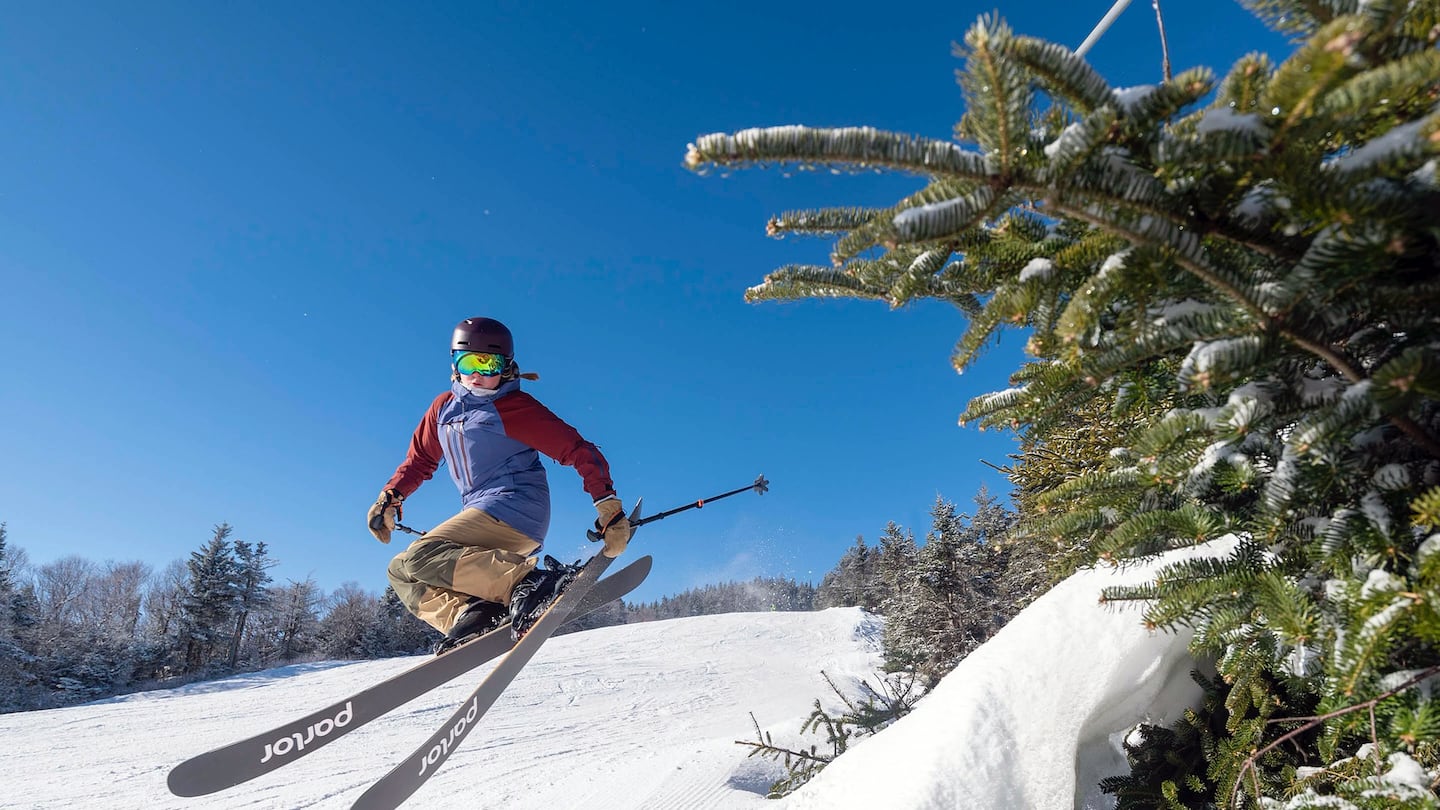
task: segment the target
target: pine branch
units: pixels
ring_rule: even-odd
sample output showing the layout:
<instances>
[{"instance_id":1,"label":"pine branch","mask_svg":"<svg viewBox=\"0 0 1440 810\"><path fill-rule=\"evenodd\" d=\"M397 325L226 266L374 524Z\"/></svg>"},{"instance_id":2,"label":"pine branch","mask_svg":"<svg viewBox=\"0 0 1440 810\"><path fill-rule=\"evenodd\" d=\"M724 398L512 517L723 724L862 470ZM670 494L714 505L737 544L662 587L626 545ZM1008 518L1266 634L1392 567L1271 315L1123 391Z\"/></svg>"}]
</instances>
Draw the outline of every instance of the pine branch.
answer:
<instances>
[{"instance_id":1,"label":"pine branch","mask_svg":"<svg viewBox=\"0 0 1440 810\"><path fill-rule=\"evenodd\" d=\"M1288 722L1305 721L1303 725L1285 734L1261 748L1254 751L1243 763L1230 790L1231 802L1237 802L1241 796L1240 786L1247 771L1254 777L1255 765L1263 755L1284 743L1297 737L1323 724L1329 720L1363 710L1373 711L1374 707L1383 701L1400 693L1426 680L1440 672L1440 666L1431 666L1401 684L1366 701L1321 715L1306 717L1291 717L1268 720L1266 725ZM1255 797L1259 799L1258 784Z\"/></svg>"},{"instance_id":2,"label":"pine branch","mask_svg":"<svg viewBox=\"0 0 1440 810\"><path fill-rule=\"evenodd\" d=\"M883 167L920 174L979 179L989 178L988 162L984 156L964 150L954 143L887 132L868 127L832 128L811 128L800 125L749 129L730 135L719 133L703 136L689 146L685 160L686 167L696 171L707 165L734 167L771 162L866 168Z\"/></svg>"},{"instance_id":3,"label":"pine branch","mask_svg":"<svg viewBox=\"0 0 1440 810\"><path fill-rule=\"evenodd\" d=\"M786 212L770 219L766 228L767 235L778 238L791 233L819 236L823 235L842 234L863 226L883 214L883 211L861 208L834 208L818 210Z\"/></svg>"},{"instance_id":4,"label":"pine branch","mask_svg":"<svg viewBox=\"0 0 1440 810\"><path fill-rule=\"evenodd\" d=\"M1195 240L1154 220L1123 222L1086 207L1057 202L1054 207L1062 213L1106 229L1134 243L1163 248L1175 248L1174 259L1182 267L1229 297L1256 319L1263 331L1271 333L1323 360L1348 380L1358 383L1366 379L1366 375L1338 350L1320 341L1292 330L1263 310L1236 286L1202 260ZM1434 457L1440 457L1440 440L1408 416L1393 413L1387 419Z\"/></svg>"},{"instance_id":5,"label":"pine branch","mask_svg":"<svg viewBox=\"0 0 1440 810\"><path fill-rule=\"evenodd\" d=\"M1090 114L1112 100L1112 89L1106 80L1081 56L1063 46L1030 36L1011 36L998 41L994 47L997 52L1028 67L1048 90L1064 100L1083 114Z\"/></svg>"},{"instance_id":6,"label":"pine branch","mask_svg":"<svg viewBox=\"0 0 1440 810\"><path fill-rule=\"evenodd\" d=\"M752 755L756 753L778 754L804 761L826 764L832 762L833 758L811 752L797 751L768 743L752 741L737 740L733 743L752 748Z\"/></svg>"},{"instance_id":7,"label":"pine branch","mask_svg":"<svg viewBox=\"0 0 1440 810\"><path fill-rule=\"evenodd\" d=\"M969 133L985 152L987 162L994 167L992 174L1007 178L1015 169L1027 151L1033 90L1027 76L1006 64L1003 49L1014 36L1009 26L997 16L983 16L965 33L965 47L956 49L956 55L966 59L968 68L960 74L960 83L965 94L967 110L959 127L962 132Z\"/></svg>"},{"instance_id":8,"label":"pine branch","mask_svg":"<svg viewBox=\"0 0 1440 810\"><path fill-rule=\"evenodd\" d=\"M982 186L967 195L945 201L903 211L894 218L893 224L898 238L909 244L932 242L943 239L952 238L991 217L999 210L1003 210L1002 200L991 187Z\"/></svg>"}]
</instances>

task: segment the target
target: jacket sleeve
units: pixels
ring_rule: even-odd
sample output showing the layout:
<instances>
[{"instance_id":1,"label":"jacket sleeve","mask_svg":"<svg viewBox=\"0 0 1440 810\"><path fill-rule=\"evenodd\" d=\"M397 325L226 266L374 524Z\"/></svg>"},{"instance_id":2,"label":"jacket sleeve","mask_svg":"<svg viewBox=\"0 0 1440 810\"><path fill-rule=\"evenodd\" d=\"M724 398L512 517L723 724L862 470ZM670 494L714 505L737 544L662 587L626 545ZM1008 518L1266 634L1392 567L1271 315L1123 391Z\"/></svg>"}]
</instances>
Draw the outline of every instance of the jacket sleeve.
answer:
<instances>
[{"instance_id":1,"label":"jacket sleeve","mask_svg":"<svg viewBox=\"0 0 1440 810\"><path fill-rule=\"evenodd\" d=\"M573 467L581 476L585 491L596 501L615 494L607 461L596 446L583 438L576 429L566 423L527 393L517 392L495 401L506 435L535 449L565 466Z\"/></svg>"},{"instance_id":2,"label":"jacket sleeve","mask_svg":"<svg viewBox=\"0 0 1440 810\"><path fill-rule=\"evenodd\" d=\"M408 497L425 481L430 479L443 459L443 450L440 443L438 429L438 416L440 410L454 395L447 391L438 396L432 403L414 431L406 456L384 489L396 489L403 496Z\"/></svg>"}]
</instances>

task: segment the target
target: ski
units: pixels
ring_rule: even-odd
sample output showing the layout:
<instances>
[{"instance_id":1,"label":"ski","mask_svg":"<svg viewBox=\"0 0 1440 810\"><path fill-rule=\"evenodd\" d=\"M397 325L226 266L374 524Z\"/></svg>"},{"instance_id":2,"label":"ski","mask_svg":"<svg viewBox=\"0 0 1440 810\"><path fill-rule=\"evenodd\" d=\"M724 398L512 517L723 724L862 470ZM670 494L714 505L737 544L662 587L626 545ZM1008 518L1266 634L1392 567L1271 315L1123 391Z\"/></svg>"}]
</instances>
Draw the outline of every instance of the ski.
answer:
<instances>
[{"instance_id":1,"label":"ski","mask_svg":"<svg viewBox=\"0 0 1440 810\"><path fill-rule=\"evenodd\" d=\"M167 784L174 796L193 797L217 792L269 773L378 718L397 707L521 645L542 628L538 623L518 645L511 641L508 621L489 633L310 714L251 737L196 756L179 764L168 773ZM653 559L646 555L602 580L596 580L609 561L592 572L593 558L540 621L544 624L561 604L574 605L543 630L546 637L560 625L582 617L636 589L649 574ZM574 591L575 599L565 599Z\"/></svg>"},{"instance_id":2,"label":"ski","mask_svg":"<svg viewBox=\"0 0 1440 810\"><path fill-rule=\"evenodd\" d=\"M407 759L370 787L352 806L352 810L394 810L424 784L458 746L548 638L589 600L589 594L612 559L598 553L588 561L576 577L539 619L441 727Z\"/></svg>"}]
</instances>

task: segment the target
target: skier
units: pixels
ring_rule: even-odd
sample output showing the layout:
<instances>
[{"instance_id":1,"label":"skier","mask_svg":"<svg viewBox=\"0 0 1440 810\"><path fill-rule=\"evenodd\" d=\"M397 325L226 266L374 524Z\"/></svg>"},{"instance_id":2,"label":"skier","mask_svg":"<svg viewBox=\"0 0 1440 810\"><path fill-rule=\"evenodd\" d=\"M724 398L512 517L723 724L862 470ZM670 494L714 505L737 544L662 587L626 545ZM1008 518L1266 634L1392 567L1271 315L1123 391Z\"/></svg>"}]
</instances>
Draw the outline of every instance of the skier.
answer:
<instances>
[{"instance_id":1,"label":"skier","mask_svg":"<svg viewBox=\"0 0 1440 810\"><path fill-rule=\"evenodd\" d=\"M435 653L442 653L501 624L509 616L512 636L518 639L559 595L579 568L560 564L547 555L544 568L536 564L550 519L549 486L539 453L577 470L597 511L596 530L603 535L605 556L615 558L625 550L632 529L611 481L608 463L597 447L519 387L521 379L538 380L538 375L518 371L510 330L497 320L477 316L460 322L454 330L451 351L451 388L434 399L413 434L407 455L367 513L369 531L382 543L389 543L405 498L431 477L443 458L460 492L463 509L435 527L393 558L388 567L389 581L407 610L445 634Z\"/></svg>"}]
</instances>

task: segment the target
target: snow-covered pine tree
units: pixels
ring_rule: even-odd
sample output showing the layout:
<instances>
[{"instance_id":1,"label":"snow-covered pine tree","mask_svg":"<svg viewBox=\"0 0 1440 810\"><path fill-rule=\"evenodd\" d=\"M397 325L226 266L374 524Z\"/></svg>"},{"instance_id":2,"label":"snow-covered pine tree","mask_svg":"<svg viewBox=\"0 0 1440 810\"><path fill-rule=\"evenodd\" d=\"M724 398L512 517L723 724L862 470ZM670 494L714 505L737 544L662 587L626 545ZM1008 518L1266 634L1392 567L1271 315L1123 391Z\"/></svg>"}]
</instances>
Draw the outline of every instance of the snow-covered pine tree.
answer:
<instances>
[{"instance_id":1,"label":"snow-covered pine tree","mask_svg":"<svg viewBox=\"0 0 1440 810\"><path fill-rule=\"evenodd\" d=\"M184 597L180 641L183 646L182 673L195 673L214 663L220 651L228 652L228 641L234 614L236 589L235 584L236 559L229 537L233 530L227 522L215 526L211 540L199 550L191 553L188 563L188 589Z\"/></svg>"},{"instance_id":2,"label":"snow-covered pine tree","mask_svg":"<svg viewBox=\"0 0 1440 810\"><path fill-rule=\"evenodd\" d=\"M605 609L593 615L598 621L577 621L569 632L588 627L599 627L607 624L632 623L724 613L766 611L806 611L815 609L816 590L814 586L786 578L755 577L748 581L711 583L664 597L656 603L636 603L625 606L616 614L620 621L604 621Z\"/></svg>"},{"instance_id":3,"label":"snow-covered pine tree","mask_svg":"<svg viewBox=\"0 0 1440 810\"><path fill-rule=\"evenodd\" d=\"M0 522L0 649L8 653L0 658L10 664L18 662L22 656L19 641L24 628L33 622L25 618L25 604L16 574L15 552L8 547L6 523Z\"/></svg>"},{"instance_id":4,"label":"snow-covered pine tree","mask_svg":"<svg viewBox=\"0 0 1440 810\"><path fill-rule=\"evenodd\" d=\"M34 597L22 587L17 570L20 566L17 551L8 545L6 524L0 521L0 713L38 708L41 704L34 669L35 660L30 632L35 623Z\"/></svg>"},{"instance_id":5,"label":"snow-covered pine tree","mask_svg":"<svg viewBox=\"0 0 1440 810\"><path fill-rule=\"evenodd\" d=\"M918 547L912 532L890 521L879 538L878 558L876 565L876 575L871 584L872 592L865 597L879 606L879 612L887 616L897 609L902 609L907 597Z\"/></svg>"},{"instance_id":6,"label":"snow-covered pine tree","mask_svg":"<svg viewBox=\"0 0 1440 810\"><path fill-rule=\"evenodd\" d=\"M844 606L859 606L871 612L878 611L878 603L867 602L866 596L870 591L867 583L873 578L877 552L867 546L862 536L857 536L855 543L842 555L835 568L825 574L817 588L815 600L816 609Z\"/></svg>"},{"instance_id":7,"label":"snow-covered pine tree","mask_svg":"<svg viewBox=\"0 0 1440 810\"><path fill-rule=\"evenodd\" d=\"M1440 666L1440 265L1440 50L1440 4L1432 0L1254 0L1250 5L1272 25L1297 37L1297 49L1279 64L1248 55L1219 80L1201 67L1152 86L1117 90L1068 48L1016 34L997 18L983 18L965 35L961 143L860 128L781 127L699 137L686 157L693 168L781 164L905 171L927 178L927 186L892 207L791 212L770 221L772 234L838 235L829 266L782 267L746 294L751 301L845 294L899 305L924 296L950 301L971 316L953 359L965 368L1002 327L1026 327L1033 361L1017 372L1012 388L972 401L964 420L1020 431L1025 456L1015 470L1024 531L1055 543L1068 565L1147 554L1235 535L1234 551L1165 569L1153 585L1108 594L1150 600L1146 619L1157 627L1194 626L1194 651L1219 666L1225 731L1206 748L1203 779L1223 808L1283 797L1298 807L1379 789L1432 806L1440 731L1427 686ZM1430 769L1421 781L1400 779L1410 758Z\"/></svg>"},{"instance_id":8,"label":"snow-covered pine tree","mask_svg":"<svg viewBox=\"0 0 1440 810\"><path fill-rule=\"evenodd\" d=\"M427 624L410 613L400 601L393 588L387 585L379 600L377 611L378 622L383 630L381 637L383 641L379 649L371 654L378 656L391 656L421 653L433 650L441 635Z\"/></svg>"},{"instance_id":9,"label":"snow-covered pine tree","mask_svg":"<svg viewBox=\"0 0 1440 810\"><path fill-rule=\"evenodd\" d=\"M931 688L968 654L1001 628L1017 611L1006 592L1007 552L996 542L1005 535L1008 514L983 490L975 497L984 517L978 520L958 513L954 504L938 496L931 510L932 527L917 552L906 583L887 617L883 645L887 670L912 670Z\"/></svg>"},{"instance_id":10,"label":"snow-covered pine tree","mask_svg":"<svg viewBox=\"0 0 1440 810\"><path fill-rule=\"evenodd\" d=\"M263 541L253 545L246 541L236 539L234 543L235 567L235 588L234 625L231 635L228 665L233 671L239 663L242 646L247 637L248 623L252 615L268 606L272 595L267 585L272 579L268 572L276 563L268 557L266 545Z\"/></svg>"},{"instance_id":11,"label":"snow-covered pine tree","mask_svg":"<svg viewBox=\"0 0 1440 810\"><path fill-rule=\"evenodd\" d=\"M967 554L963 548L963 529L953 504L937 496L931 510L932 528L926 534L925 543L915 551L913 562L906 570L896 593L886 605L886 620L882 646L886 671L915 671L931 686L947 673L960 656L980 643L972 638L967 639L957 607L967 597L964 587L969 571L962 571Z\"/></svg>"}]
</instances>

